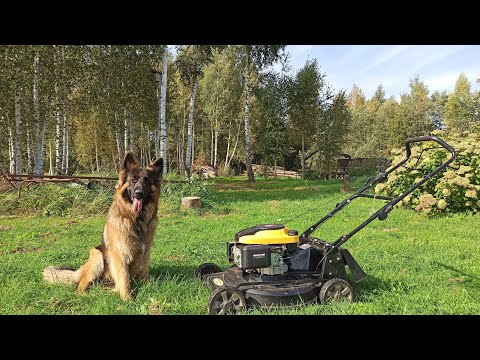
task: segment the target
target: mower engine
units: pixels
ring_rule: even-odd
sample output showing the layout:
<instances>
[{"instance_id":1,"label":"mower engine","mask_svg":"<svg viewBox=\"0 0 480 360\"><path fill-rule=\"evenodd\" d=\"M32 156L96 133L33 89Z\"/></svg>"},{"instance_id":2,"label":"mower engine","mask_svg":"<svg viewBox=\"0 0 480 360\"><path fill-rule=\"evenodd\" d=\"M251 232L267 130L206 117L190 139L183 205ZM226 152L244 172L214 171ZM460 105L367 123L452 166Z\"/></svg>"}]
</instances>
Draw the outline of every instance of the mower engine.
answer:
<instances>
[{"instance_id":1,"label":"mower engine","mask_svg":"<svg viewBox=\"0 0 480 360\"><path fill-rule=\"evenodd\" d=\"M233 242L228 242L228 257L230 262L236 264L240 269L264 275L281 275L287 272L289 268L286 261L297 248L299 239L298 232L294 230L289 230L282 225L272 224L267 224L245 229L237 233Z\"/></svg>"},{"instance_id":2,"label":"mower engine","mask_svg":"<svg viewBox=\"0 0 480 360\"><path fill-rule=\"evenodd\" d=\"M283 260L287 247L284 245L277 246L263 245L245 245L233 242L232 251L233 262L240 268L244 270L254 270L263 275L281 275L288 271L288 267Z\"/></svg>"}]
</instances>

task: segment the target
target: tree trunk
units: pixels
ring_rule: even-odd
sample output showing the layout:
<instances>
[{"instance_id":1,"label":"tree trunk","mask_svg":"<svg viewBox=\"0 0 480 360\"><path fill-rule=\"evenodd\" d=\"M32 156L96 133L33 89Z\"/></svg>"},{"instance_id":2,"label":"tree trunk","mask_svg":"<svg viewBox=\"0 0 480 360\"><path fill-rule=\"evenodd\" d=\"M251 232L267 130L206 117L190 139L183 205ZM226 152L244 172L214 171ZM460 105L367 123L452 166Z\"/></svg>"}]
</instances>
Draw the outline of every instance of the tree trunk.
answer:
<instances>
[{"instance_id":1,"label":"tree trunk","mask_svg":"<svg viewBox=\"0 0 480 360\"><path fill-rule=\"evenodd\" d=\"M191 154L192 164L195 157L195 142L196 138L195 135L195 125L196 124L192 123L192 147Z\"/></svg>"},{"instance_id":2,"label":"tree trunk","mask_svg":"<svg viewBox=\"0 0 480 360\"><path fill-rule=\"evenodd\" d=\"M150 142L150 138L151 134L149 130L147 130L148 136L149 142L148 140L147 154L148 158L148 162L150 162L152 159L151 155Z\"/></svg>"},{"instance_id":3,"label":"tree trunk","mask_svg":"<svg viewBox=\"0 0 480 360\"><path fill-rule=\"evenodd\" d=\"M230 165L231 161L233 158L236 152L237 147L239 139L241 123L241 121L238 122L238 127L237 132L235 144L229 159L228 159L226 168L228 168Z\"/></svg>"},{"instance_id":4,"label":"tree trunk","mask_svg":"<svg viewBox=\"0 0 480 360\"><path fill-rule=\"evenodd\" d=\"M62 87L62 100L63 122L63 131L62 129L63 137L62 160L62 173L67 175L68 169L68 125L67 110L68 102L66 90L66 74L65 51L65 47L63 44L62 49L62 80L63 78Z\"/></svg>"},{"instance_id":5,"label":"tree trunk","mask_svg":"<svg viewBox=\"0 0 480 360\"><path fill-rule=\"evenodd\" d=\"M16 75L15 82L16 80L15 89L15 135L13 139L14 154L15 162L15 174L22 174L22 166L21 145L20 145L22 133L21 103L21 97L20 90L21 92L19 81L20 83L19 74L20 70L17 65L16 71Z\"/></svg>"},{"instance_id":6,"label":"tree trunk","mask_svg":"<svg viewBox=\"0 0 480 360\"><path fill-rule=\"evenodd\" d=\"M185 166L185 171L186 177L190 178L190 168L192 163L193 151L192 147L193 139L193 118L195 99L196 94L197 90L197 79L194 80L194 82L190 102L190 108L188 124L188 132L186 157Z\"/></svg>"},{"instance_id":7,"label":"tree trunk","mask_svg":"<svg viewBox=\"0 0 480 360\"><path fill-rule=\"evenodd\" d=\"M213 167L216 168L217 166L217 162L218 144L218 120L215 120L215 132L214 149L214 156Z\"/></svg>"},{"instance_id":8,"label":"tree trunk","mask_svg":"<svg viewBox=\"0 0 480 360\"><path fill-rule=\"evenodd\" d=\"M130 150L130 146L128 134L129 131L128 122L127 110L125 108L124 111L124 144L125 152L129 151Z\"/></svg>"},{"instance_id":9,"label":"tree trunk","mask_svg":"<svg viewBox=\"0 0 480 360\"><path fill-rule=\"evenodd\" d=\"M129 114L129 129L130 147L131 151L135 151L135 124L134 117L133 113Z\"/></svg>"},{"instance_id":10,"label":"tree trunk","mask_svg":"<svg viewBox=\"0 0 480 360\"><path fill-rule=\"evenodd\" d=\"M122 140L120 128L120 122L118 118L118 114L116 113L114 114L115 122L115 134L117 149L117 160L118 160L116 169L118 170L123 158Z\"/></svg>"},{"instance_id":11,"label":"tree trunk","mask_svg":"<svg viewBox=\"0 0 480 360\"><path fill-rule=\"evenodd\" d=\"M96 126L94 125L94 133L95 151L95 158L96 170L98 173L100 168L99 163L98 146L98 142L97 135Z\"/></svg>"},{"instance_id":12,"label":"tree trunk","mask_svg":"<svg viewBox=\"0 0 480 360\"><path fill-rule=\"evenodd\" d=\"M26 130L27 138L27 171L28 175L33 173L34 165L34 156L33 151L31 131L31 127L29 123L27 122Z\"/></svg>"},{"instance_id":13,"label":"tree trunk","mask_svg":"<svg viewBox=\"0 0 480 360\"><path fill-rule=\"evenodd\" d=\"M167 173L167 144L166 121L166 107L167 85L168 57L167 49L165 46L164 50L162 62L162 74L161 95L160 134L160 149L161 157L163 157L163 174L166 175Z\"/></svg>"},{"instance_id":14,"label":"tree trunk","mask_svg":"<svg viewBox=\"0 0 480 360\"><path fill-rule=\"evenodd\" d=\"M48 97L47 100L47 104L45 112L44 123L43 135L42 140L42 151L40 159L39 170L39 175L43 175L44 173L44 166L46 159L46 154L47 144L49 141L48 136L50 117L50 97Z\"/></svg>"},{"instance_id":15,"label":"tree trunk","mask_svg":"<svg viewBox=\"0 0 480 360\"><path fill-rule=\"evenodd\" d=\"M231 131L232 121L230 121L229 126L227 142L226 154L224 166L224 172L226 175L228 167L228 162L230 147Z\"/></svg>"},{"instance_id":16,"label":"tree trunk","mask_svg":"<svg viewBox=\"0 0 480 360\"><path fill-rule=\"evenodd\" d=\"M63 133L62 135L63 123L62 110L60 84L58 71L58 67L56 49L54 49L54 58L55 80L55 85L56 107L56 172L58 176L62 174L63 146Z\"/></svg>"},{"instance_id":17,"label":"tree trunk","mask_svg":"<svg viewBox=\"0 0 480 360\"><path fill-rule=\"evenodd\" d=\"M253 182L255 181L252 167L251 154L250 129L249 118L250 96L250 63L249 54L247 54L247 61L245 77L245 89L246 93L245 110L245 160L247 169L248 181Z\"/></svg>"},{"instance_id":18,"label":"tree trunk","mask_svg":"<svg viewBox=\"0 0 480 360\"><path fill-rule=\"evenodd\" d=\"M304 140L304 136L302 133L302 144L301 159L302 175L302 179L306 178L305 177L305 155Z\"/></svg>"},{"instance_id":19,"label":"tree trunk","mask_svg":"<svg viewBox=\"0 0 480 360\"><path fill-rule=\"evenodd\" d=\"M155 158L157 159L159 158L161 153L160 144L160 136L162 123L161 118L161 111L162 105L161 96L162 92L161 85L161 74L157 72L155 72L155 81L157 86L156 91L157 100L158 112L158 119L156 128L154 132L155 136Z\"/></svg>"},{"instance_id":20,"label":"tree trunk","mask_svg":"<svg viewBox=\"0 0 480 360\"><path fill-rule=\"evenodd\" d=\"M52 148L51 141L49 141L49 174L51 177L54 173L53 168L53 159Z\"/></svg>"},{"instance_id":21,"label":"tree trunk","mask_svg":"<svg viewBox=\"0 0 480 360\"><path fill-rule=\"evenodd\" d=\"M40 110L39 87L39 56L38 52L35 52L34 61L34 73L33 94L34 112L35 134L35 157L34 174L39 175L43 175L43 165L41 157L42 153L42 139L40 135Z\"/></svg>"},{"instance_id":22,"label":"tree trunk","mask_svg":"<svg viewBox=\"0 0 480 360\"><path fill-rule=\"evenodd\" d=\"M11 174L14 174L16 169L15 158L14 139L12 129L11 127L8 127L9 135L9 158L10 162L9 171Z\"/></svg>"},{"instance_id":23,"label":"tree trunk","mask_svg":"<svg viewBox=\"0 0 480 360\"><path fill-rule=\"evenodd\" d=\"M214 158L214 129L213 122L211 122L211 136L210 153L210 163L213 164Z\"/></svg>"}]
</instances>

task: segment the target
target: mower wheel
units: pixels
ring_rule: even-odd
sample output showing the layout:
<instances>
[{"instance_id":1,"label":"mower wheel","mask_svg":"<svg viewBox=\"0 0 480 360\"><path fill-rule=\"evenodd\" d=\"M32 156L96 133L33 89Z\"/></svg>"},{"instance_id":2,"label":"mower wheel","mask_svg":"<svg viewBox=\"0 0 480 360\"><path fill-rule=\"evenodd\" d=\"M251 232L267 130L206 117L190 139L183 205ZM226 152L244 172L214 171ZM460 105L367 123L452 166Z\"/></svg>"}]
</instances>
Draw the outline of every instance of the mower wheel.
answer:
<instances>
[{"instance_id":1,"label":"mower wheel","mask_svg":"<svg viewBox=\"0 0 480 360\"><path fill-rule=\"evenodd\" d=\"M206 283L206 275L208 275L214 273L220 272L222 271L220 267L217 264L213 263L202 263L195 271L195 276L199 278L204 283Z\"/></svg>"},{"instance_id":2,"label":"mower wheel","mask_svg":"<svg viewBox=\"0 0 480 360\"><path fill-rule=\"evenodd\" d=\"M235 314L243 310L246 305L246 301L245 297L241 291L234 287L221 287L213 291L210 297L208 304L208 310L210 315L220 315Z\"/></svg>"},{"instance_id":3,"label":"mower wheel","mask_svg":"<svg viewBox=\"0 0 480 360\"><path fill-rule=\"evenodd\" d=\"M338 278L332 278L324 283L320 289L319 298L320 302L323 304L333 301L347 300L352 303L353 299L353 289L348 282L342 279Z\"/></svg>"}]
</instances>

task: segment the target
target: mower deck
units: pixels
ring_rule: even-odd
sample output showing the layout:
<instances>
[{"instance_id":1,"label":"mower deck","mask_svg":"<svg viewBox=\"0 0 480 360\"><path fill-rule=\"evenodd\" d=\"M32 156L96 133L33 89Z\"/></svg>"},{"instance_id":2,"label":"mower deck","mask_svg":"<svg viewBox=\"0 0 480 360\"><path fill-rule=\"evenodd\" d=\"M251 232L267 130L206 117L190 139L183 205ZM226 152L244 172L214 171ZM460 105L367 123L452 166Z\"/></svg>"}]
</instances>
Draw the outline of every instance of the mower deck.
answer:
<instances>
[{"instance_id":1,"label":"mower deck","mask_svg":"<svg viewBox=\"0 0 480 360\"><path fill-rule=\"evenodd\" d=\"M298 274L293 274L289 273L276 276L264 276L246 272L236 266L232 266L225 271L207 275L205 279L207 285L211 292L223 287L232 287L236 288L244 293L247 306L271 307L272 306L294 306L314 302L318 297L320 287L326 279L316 278L307 278Z\"/></svg>"}]
</instances>

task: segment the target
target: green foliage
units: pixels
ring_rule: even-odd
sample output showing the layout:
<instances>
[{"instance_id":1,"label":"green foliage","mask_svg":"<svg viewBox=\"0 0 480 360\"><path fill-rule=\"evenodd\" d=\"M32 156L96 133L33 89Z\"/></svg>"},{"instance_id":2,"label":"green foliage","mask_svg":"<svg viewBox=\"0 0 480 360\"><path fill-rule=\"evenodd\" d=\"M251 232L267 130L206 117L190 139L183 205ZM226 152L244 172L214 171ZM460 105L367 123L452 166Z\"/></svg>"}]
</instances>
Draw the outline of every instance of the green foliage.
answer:
<instances>
[{"instance_id":1,"label":"green foliage","mask_svg":"<svg viewBox=\"0 0 480 360\"><path fill-rule=\"evenodd\" d=\"M322 177L329 177L329 175L337 170L337 160L343 151L345 135L349 127L351 119L351 115L346 103L347 103L346 97L344 92L340 92L334 98L332 104L325 108L316 123L315 131L315 148L320 150L311 158L313 169L318 171Z\"/></svg>"},{"instance_id":2,"label":"green foliage","mask_svg":"<svg viewBox=\"0 0 480 360\"><path fill-rule=\"evenodd\" d=\"M471 85L466 76L462 73L457 80L454 91L449 95L445 110L445 122L448 127L462 131L469 130L471 125L475 111L474 104L470 91Z\"/></svg>"},{"instance_id":3,"label":"green foliage","mask_svg":"<svg viewBox=\"0 0 480 360\"><path fill-rule=\"evenodd\" d=\"M321 93L326 90L326 84L325 80L326 74L320 72L317 61L317 59L307 60L304 66L297 72L289 93L289 107L290 127L292 138L299 145L303 140L307 149L314 141L313 131L316 121L320 115L321 109L321 103L329 99L321 99Z\"/></svg>"},{"instance_id":4,"label":"green foliage","mask_svg":"<svg viewBox=\"0 0 480 360\"><path fill-rule=\"evenodd\" d=\"M258 90L258 99L261 110L259 139L260 143L260 151L265 165L272 165L281 163L289 150L288 143L286 116L286 103L288 80L285 75L272 73L268 73L263 75L260 86Z\"/></svg>"},{"instance_id":5,"label":"green foliage","mask_svg":"<svg viewBox=\"0 0 480 360\"><path fill-rule=\"evenodd\" d=\"M466 213L477 213L480 208L480 202L478 194L480 190L480 142L476 133L456 133L437 130L434 133L449 143L457 151L458 157L449 167L453 168L437 175L403 199L400 205L427 214ZM397 196L419 181L425 176L446 160L449 153L442 149L433 149L426 151L420 156L422 150L432 147L428 142L412 147L412 157L406 164L390 175L385 183L377 184L375 191L393 196ZM405 157L404 149L393 149L392 167Z\"/></svg>"},{"instance_id":6,"label":"green foliage","mask_svg":"<svg viewBox=\"0 0 480 360\"><path fill-rule=\"evenodd\" d=\"M61 216L102 214L107 212L113 199L114 189L112 185L108 187L99 185L89 189L79 186L74 187L66 184L41 184L22 191L20 199L17 199L17 193L10 193L1 195L3 205L0 210L0 215L15 214L21 215L30 214L42 214L48 216Z\"/></svg>"}]
</instances>

